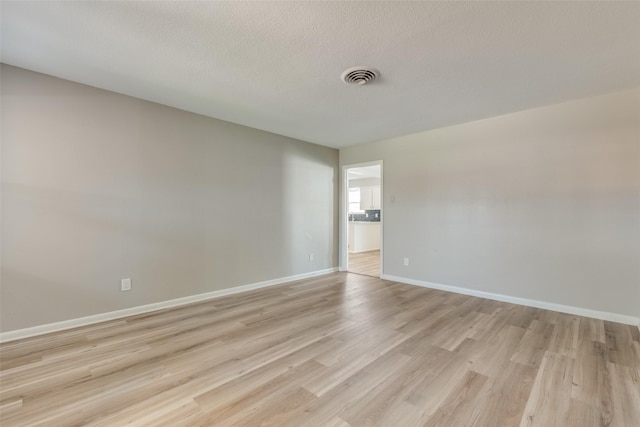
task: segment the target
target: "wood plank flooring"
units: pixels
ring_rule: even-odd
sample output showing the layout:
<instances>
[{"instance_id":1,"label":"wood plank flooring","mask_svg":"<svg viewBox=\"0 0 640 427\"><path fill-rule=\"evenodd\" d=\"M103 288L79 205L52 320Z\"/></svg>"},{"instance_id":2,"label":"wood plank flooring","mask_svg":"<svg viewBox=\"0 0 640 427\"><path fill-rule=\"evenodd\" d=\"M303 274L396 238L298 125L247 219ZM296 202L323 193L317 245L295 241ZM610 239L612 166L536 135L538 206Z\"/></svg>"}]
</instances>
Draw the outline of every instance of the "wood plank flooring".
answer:
<instances>
[{"instance_id":1,"label":"wood plank flooring","mask_svg":"<svg viewBox=\"0 0 640 427\"><path fill-rule=\"evenodd\" d=\"M204 302L0 345L0 425L5 426L119 426L127 424L143 426L394 426L577 426L640 426L640 331L635 327L412 286L349 273L337 273Z\"/></svg>"},{"instance_id":2,"label":"wood plank flooring","mask_svg":"<svg viewBox=\"0 0 640 427\"><path fill-rule=\"evenodd\" d=\"M349 272L367 275L375 277L380 277L380 250L369 251L356 253L349 253Z\"/></svg>"}]
</instances>

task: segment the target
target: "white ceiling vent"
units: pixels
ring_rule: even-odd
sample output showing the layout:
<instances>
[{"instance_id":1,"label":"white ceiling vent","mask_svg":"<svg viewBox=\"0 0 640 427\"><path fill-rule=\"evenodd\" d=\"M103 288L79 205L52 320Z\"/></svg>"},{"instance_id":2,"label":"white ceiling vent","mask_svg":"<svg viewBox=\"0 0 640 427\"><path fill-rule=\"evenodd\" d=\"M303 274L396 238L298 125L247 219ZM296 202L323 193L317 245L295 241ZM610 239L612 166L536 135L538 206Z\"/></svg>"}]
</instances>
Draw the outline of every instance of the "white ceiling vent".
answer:
<instances>
[{"instance_id":1,"label":"white ceiling vent","mask_svg":"<svg viewBox=\"0 0 640 427\"><path fill-rule=\"evenodd\" d=\"M341 77L344 82L348 84L363 85L372 82L378 78L380 73L375 68L363 66L358 66L350 68L343 72Z\"/></svg>"}]
</instances>

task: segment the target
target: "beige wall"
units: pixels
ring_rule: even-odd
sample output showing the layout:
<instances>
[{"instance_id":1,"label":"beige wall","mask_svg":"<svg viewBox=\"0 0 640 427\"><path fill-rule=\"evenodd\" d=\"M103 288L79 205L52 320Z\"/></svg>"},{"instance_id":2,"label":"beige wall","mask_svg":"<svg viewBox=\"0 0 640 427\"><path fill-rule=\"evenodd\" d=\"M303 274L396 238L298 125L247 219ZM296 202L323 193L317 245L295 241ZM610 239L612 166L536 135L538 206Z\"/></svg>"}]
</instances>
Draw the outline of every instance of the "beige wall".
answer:
<instances>
[{"instance_id":1,"label":"beige wall","mask_svg":"<svg viewBox=\"0 0 640 427\"><path fill-rule=\"evenodd\" d=\"M537 109L340 150L341 165L384 160L384 273L405 278L632 316L640 316L640 87L636 89ZM410 257L410 266L403 267L403 257Z\"/></svg>"},{"instance_id":2,"label":"beige wall","mask_svg":"<svg viewBox=\"0 0 640 427\"><path fill-rule=\"evenodd\" d=\"M277 278L330 268L337 265L337 150L310 144L4 65L1 70L2 98L2 234L1 331L7 331L100 313ZM132 277L133 292L120 292L120 278ZM308 260L310 251L315 255L313 263Z\"/></svg>"}]
</instances>

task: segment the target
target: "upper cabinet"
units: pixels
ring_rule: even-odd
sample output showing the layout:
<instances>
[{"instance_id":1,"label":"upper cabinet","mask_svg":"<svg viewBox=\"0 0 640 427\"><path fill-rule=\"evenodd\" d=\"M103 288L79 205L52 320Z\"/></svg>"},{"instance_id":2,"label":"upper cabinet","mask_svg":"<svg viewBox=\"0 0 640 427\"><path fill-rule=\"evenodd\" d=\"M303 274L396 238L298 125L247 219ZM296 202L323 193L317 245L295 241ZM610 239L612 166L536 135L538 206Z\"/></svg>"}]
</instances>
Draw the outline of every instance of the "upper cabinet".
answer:
<instances>
[{"instance_id":1,"label":"upper cabinet","mask_svg":"<svg viewBox=\"0 0 640 427\"><path fill-rule=\"evenodd\" d=\"M373 186L371 187L360 187L360 210L377 210L381 209L380 186Z\"/></svg>"},{"instance_id":2,"label":"upper cabinet","mask_svg":"<svg viewBox=\"0 0 640 427\"><path fill-rule=\"evenodd\" d=\"M373 209L371 208L372 202L372 196L371 187L360 187L360 210L365 211L363 210Z\"/></svg>"},{"instance_id":3,"label":"upper cabinet","mask_svg":"<svg viewBox=\"0 0 640 427\"><path fill-rule=\"evenodd\" d=\"M380 210L381 208L381 193L380 188L381 187L377 186L376 187L372 187L372 209Z\"/></svg>"}]
</instances>

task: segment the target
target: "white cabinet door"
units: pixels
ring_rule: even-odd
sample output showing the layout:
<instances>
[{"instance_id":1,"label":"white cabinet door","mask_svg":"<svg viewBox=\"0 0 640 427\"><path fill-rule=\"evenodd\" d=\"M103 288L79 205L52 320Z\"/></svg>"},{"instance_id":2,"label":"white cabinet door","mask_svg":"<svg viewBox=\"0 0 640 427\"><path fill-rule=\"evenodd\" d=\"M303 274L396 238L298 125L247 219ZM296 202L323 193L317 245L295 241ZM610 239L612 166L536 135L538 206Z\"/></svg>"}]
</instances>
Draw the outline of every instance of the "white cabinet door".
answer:
<instances>
[{"instance_id":1,"label":"white cabinet door","mask_svg":"<svg viewBox=\"0 0 640 427\"><path fill-rule=\"evenodd\" d=\"M360 209L363 210L380 209L381 202L380 201L380 189L379 185L374 187L360 187Z\"/></svg>"},{"instance_id":2,"label":"white cabinet door","mask_svg":"<svg viewBox=\"0 0 640 427\"><path fill-rule=\"evenodd\" d=\"M380 222L352 222L349 224L350 230L349 234L350 242L349 252L355 252L355 253L380 249Z\"/></svg>"},{"instance_id":3,"label":"white cabinet door","mask_svg":"<svg viewBox=\"0 0 640 427\"><path fill-rule=\"evenodd\" d=\"M352 221L348 221L348 251L350 252L354 252L356 247L355 240L355 229L356 223Z\"/></svg>"},{"instance_id":4,"label":"white cabinet door","mask_svg":"<svg viewBox=\"0 0 640 427\"><path fill-rule=\"evenodd\" d=\"M377 210L381 209L381 196L380 187L372 187L372 209L376 209Z\"/></svg>"},{"instance_id":5,"label":"white cabinet door","mask_svg":"<svg viewBox=\"0 0 640 427\"><path fill-rule=\"evenodd\" d=\"M372 203L372 188L370 187L360 187L360 209L363 210L367 210L371 209Z\"/></svg>"}]
</instances>

